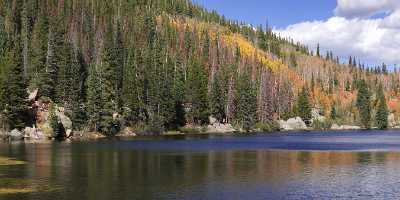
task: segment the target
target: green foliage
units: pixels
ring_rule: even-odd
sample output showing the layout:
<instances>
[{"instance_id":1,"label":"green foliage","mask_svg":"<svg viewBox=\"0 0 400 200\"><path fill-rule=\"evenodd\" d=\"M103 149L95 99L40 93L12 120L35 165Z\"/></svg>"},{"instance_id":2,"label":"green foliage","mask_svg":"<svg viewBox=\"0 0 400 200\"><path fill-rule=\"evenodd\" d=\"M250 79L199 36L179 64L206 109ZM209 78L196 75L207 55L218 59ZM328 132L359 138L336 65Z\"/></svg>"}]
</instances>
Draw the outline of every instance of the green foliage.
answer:
<instances>
[{"instance_id":1,"label":"green foliage","mask_svg":"<svg viewBox=\"0 0 400 200\"><path fill-rule=\"evenodd\" d=\"M4 112L10 123L11 129L17 128L18 129L22 129L29 124L28 105L28 95L26 89L27 88L26 81L24 78L23 72L22 51L19 43L16 43L12 51L6 53L5 60L5 65L8 67L6 75L2 81L1 86L2 94L1 98L4 105Z\"/></svg>"},{"instance_id":2,"label":"green foliage","mask_svg":"<svg viewBox=\"0 0 400 200\"><path fill-rule=\"evenodd\" d=\"M247 72L243 72L245 73L240 74L238 79L236 82L237 86L236 91L235 106L236 104L235 119L236 123L242 128L246 131L250 131L256 123L257 101L256 91L250 78L250 76Z\"/></svg>"},{"instance_id":3,"label":"green foliage","mask_svg":"<svg viewBox=\"0 0 400 200\"><path fill-rule=\"evenodd\" d=\"M257 123L255 126L255 128L261 130L261 131L269 133L270 132L276 132L280 130L280 128L279 124L275 121L271 121L267 123Z\"/></svg>"},{"instance_id":4,"label":"green foliage","mask_svg":"<svg viewBox=\"0 0 400 200\"><path fill-rule=\"evenodd\" d=\"M53 132L53 136L56 138L64 138L65 136L65 130L63 126L55 112L55 105L52 103L51 102L49 109L49 116L50 128L51 128Z\"/></svg>"},{"instance_id":5,"label":"green foliage","mask_svg":"<svg viewBox=\"0 0 400 200\"><path fill-rule=\"evenodd\" d=\"M332 123L333 124L331 120L319 121L321 120L313 120L312 125L312 127L316 130L328 130L332 127Z\"/></svg>"},{"instance_id":6,"label":"green foliage","mask_svg":"<svg viewBox=\"0 0 400 200\"><path fill-rule=\"evenodd\" d=\"M383 87L380 83L380 85L378 88L377 96L378 100L378 103L377 110L375 118L375 122L378 128L382 130L388 128L388 118L389 112L387 106L385 97L383 89Z\"/></svg>"},{"instance_id":7,"label":"green foliage","mask_svg":"<svg viewBox=\"0 0 400 200\"><path fill-rule=\"evenodd\" d=\"M225 99L225 95L223 91L221 76L223 76L219 73L215 75L210 96L210 107L212 116L213 116L220 122L224 122L222 121L226 118L225 111L225 104L226 100Z\"/></svg>"},{"instance_id":8,"label":"green foliage","mask_svg":"<svg viewBox=\"0 0 400 200\"><path fill-rule=\"evenodd\" d=\"M366 83L365 80L361 80L359 84L359 88L357 96L357 100L356 105L358 109L360 117L361 125L362 123L363 127L369 129L371 126L371 97L370 92Z\"/></svg>"},{"instance_id":9,"label":"green foliage","mask_svg":"<svg viewBox=\"0 0 400 200\"><path fill-rule=\"evenodd\" d=\"M198 61L194 59L191 63L188 72L188 76L186 90L186 97L187 101L190 106L190 110L188 113L188 117L190 122L201 125L208 123L209 111L207 89L207 75L204 68Z\"/></svg>"},{"instance_id":10,"label":"green foliage","mask_svg":"<svg viewBox=\"0 0 400 200\"><path fill-rule=\"evenodd\" d=\"M306 124L309 125L311 124L311 120L312 116L311 112L312 112L309 97L310 99L310 94L308 88L305 86L304 86L298 96L297 104L296 109L297 107L297 113L299 117L301 117Z\"/></svg>"},{"instance_id":11,"label":"green foliage","mask_svg":"<svg viewBox=\"0 0 400 200\"><path fill-rule=\"evenodd\" d=\"M330 114L330 118L333 120L336 120L337 116L337 108L335 107L337 107L335 103L332 105L332 106Z\"/></svg>"}]
</instances>

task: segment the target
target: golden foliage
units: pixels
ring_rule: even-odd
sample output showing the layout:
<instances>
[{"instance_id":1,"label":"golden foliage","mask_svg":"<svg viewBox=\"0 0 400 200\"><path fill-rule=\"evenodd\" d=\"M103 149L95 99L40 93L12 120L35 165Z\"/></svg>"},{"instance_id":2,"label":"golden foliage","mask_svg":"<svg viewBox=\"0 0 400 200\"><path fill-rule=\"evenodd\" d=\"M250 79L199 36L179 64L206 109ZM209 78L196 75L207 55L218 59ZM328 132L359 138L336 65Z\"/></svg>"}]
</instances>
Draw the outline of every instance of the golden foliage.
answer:
<instances>
[{"instance_id":1,"label":"golden foliage","mask_svg":"<svg viewBox=\"0 0 400 200\"><path fill-rule=\"evenodd\" d=\"M240 34L236 33L233 33L226 28L216 24L208 23L188 18L171 18L171 24L175 27L182 30L188 28L196 33L196 35L200 38L202 33L207 32L210 38L214 40L219 36L219 38L221 41L232 49L239 48L241 56L247 59L252 60L252 59L269 69L273 72L277 72L282 69L287 68L282 62L282 61L254 46L254 44L249 41Z\"/></svg>"}]
</instances>

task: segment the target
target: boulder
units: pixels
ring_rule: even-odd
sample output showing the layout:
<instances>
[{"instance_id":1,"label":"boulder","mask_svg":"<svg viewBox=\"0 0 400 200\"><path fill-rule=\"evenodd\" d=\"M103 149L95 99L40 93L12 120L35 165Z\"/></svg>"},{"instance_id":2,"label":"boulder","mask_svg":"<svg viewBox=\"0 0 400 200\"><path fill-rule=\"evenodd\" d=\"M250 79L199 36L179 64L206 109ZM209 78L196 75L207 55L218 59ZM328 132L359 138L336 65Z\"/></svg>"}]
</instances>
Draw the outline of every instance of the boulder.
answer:
<instances>
[{"instance_id":1,"label":"boulder","mask_svg":"<svg viewBox=\"0 0 400 200\"><path fill-rule=\"evenodd\" d=\"M331 130L341 130L341 128L338 124L334 124L331 126Z\"/></svg>"},{"instance_id":2,"label":"boulder","mask_svg":"<svg viewBox=\"0 0 400 200\"><path fill-rule=\"evenodd\" d=\"M282 120L279 121L279 125L281 130L289 131L296 130L307 130L307 127L305 123L300 117L295 117L297 118L291 118L286 121Z\"/></svg>"},{"instance_id":3,"label":"boulder","mask_svg":"<svg viewBox=\"0 0 400 200\"><path fill-rule=\"evenodd\" d=\"M132 132L131 128L127 127L125 128L116 135L116 136L121 137L134 137L138 135L133 131Z\"/></svg>"},{"instance_id":4,"label":"boulder","mask_svg":"<svg viewBox=\"0 0 400 200\"><path fill-rule=\"evenodd\" d=\"M7 137L12 140L23 140L24 136L24 134L20 131L16 129L13 129L12 131L7 134Z\"/></svg>"},{"instance_id":5,"label":"boulder","mask_svg":"<svg viewBox=\"0 0 400 200\"><path fill-rule=\"evenodd\" d=\"M58 111L54 112L56 113L56 115L60 121L63 126L65 130L71 129L72 131L72 122L70 118L66 116L63 112Z\"/></svg>"},{"instance_id":6,"label":"boulder","mask_svg":"<svg viewBox=\"0 0 400 200\"><path fill-rule=\"evenodd\" d=\"M31 103L33 101L37 98L38 94L38 89L33 90L35 91L30 92L28 98Z\"/></svg>"},{"instance_id":7,"label":"boulder","mask_svg":"<svg viewBox=\"0 0 400 200\"><path fill-rule=\"evenodd\" d=\"M319 109L313 108L311 113L312 115L312 122L316 121L321 122L325 122L326 118L325 116L320 115L320 113Z\"/></svg>"},{"instance_id":8,"label":"boulder","mask_svg":"<svg viewBox=\"0 0 400 200\"><path fill-rule=\"evenodd\" d=\"M43 132L38 129L34 127L33 128L29 127L26 127L24 130L24 138L32 140L42 140L46 138Z\"/></svg>"},{"instance_id":9,"label":"boulder","mask_svg":"<svg viewBox=\"0 0 400 200\"><path fill-rule=\"evenodd\" d=\"M73 133L71 129L67 129L66 132L66 137L68 138L72 137Z\"/></svg>"},{"instance_id":10,"label":"boulder","mask_svg":"<svg viewBox=\"0 0 400 200\"><path fill-rule=\"evenodd\" d=\"M231 133L236 132L236 128L235 130L231 124L213 123L215 124L210 124L207 128L207 132L210 133Z\"/></svg>"},{"instance_id":11,"label":"boulder","mask_svg":"<svg viewBox=\"0 0 400 200\"><path fill-rule=\"evenodd\" d=\"M331 126L331 130L358 130L363 129L359 126L355 126L345 125L338 126L340 125L334 124Z\"/></svg>"},{"instance_id":12,"label":"boulder","mask_svg":"<svg viewBox=\"0 0 400 200\"><path fill-rule=\"evenodd\" d=\"M217 119L212 116L210 116L209 119L210 124L214 124L217 123Z\"/></svg>"},{"instance_id":13,"label":"boulder","mask_svg":"<svg viewBox=\"0 0 400 200\"><path fill-rule=\"evenodd\" d=\"M388 126L391 127L395 127L397 124L395 118L395 116L392 112L390 115L389 113L388 120Z\"/></svg>"}]
</instances>

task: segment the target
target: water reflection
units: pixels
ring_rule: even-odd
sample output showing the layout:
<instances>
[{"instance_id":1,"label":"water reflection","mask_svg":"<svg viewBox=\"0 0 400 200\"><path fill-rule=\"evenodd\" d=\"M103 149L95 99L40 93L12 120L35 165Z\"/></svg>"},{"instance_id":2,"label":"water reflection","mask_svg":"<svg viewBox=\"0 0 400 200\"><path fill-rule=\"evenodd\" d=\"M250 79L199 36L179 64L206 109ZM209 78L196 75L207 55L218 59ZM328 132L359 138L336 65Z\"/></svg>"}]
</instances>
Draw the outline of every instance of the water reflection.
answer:
<instances>
[{"instance_id":1,"label":"water reflection","mask_svg":"<svg viewBox=\"0 0 400 200\"><path fill-rule=\"evenodd\" d=\"M393 152L325 152L246 150L175 151L136 149L119 149L119 142L113 141L105 146L94 143L65 143L0 145L0 155L28 161L26 165L10 166L0 166L0 181L9 178L24 180L24 185L28 181L30 188L37 188L35 192L25 193L0 195L0 199L91 199L95 200L122 199L311 199L346 199L350 198L363 199L374 196L378 199L400 198L398 191L400 176L400 154ZM52 190L42 188L57 188Z\"/></svg>"}]
</instances>

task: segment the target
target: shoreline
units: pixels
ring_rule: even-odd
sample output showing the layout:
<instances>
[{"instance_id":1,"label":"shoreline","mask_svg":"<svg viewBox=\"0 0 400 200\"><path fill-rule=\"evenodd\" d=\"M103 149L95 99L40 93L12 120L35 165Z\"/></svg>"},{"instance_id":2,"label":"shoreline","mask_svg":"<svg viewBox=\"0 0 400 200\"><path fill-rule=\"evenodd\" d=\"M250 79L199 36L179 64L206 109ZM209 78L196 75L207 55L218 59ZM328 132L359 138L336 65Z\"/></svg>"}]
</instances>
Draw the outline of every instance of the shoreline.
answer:
<instances>
[{"instance_id":1,"label":"shoreline","mask_svg":"<svg viewBox=\"0 0 400 200\"><path fill-rule=\"evenodd\" d=\"M389 131L400 131L400 128L389 128L384 130L374 129L346 129L338 130L332 129L320 130L316 129L296 130L284 130L269 132L258 131L244 132L237 131L233 132L198 132L186 133L177 131L173 131L160 134L118 134L114 136L106 136L100 133L91 132L85 133L79 132L68 138L62 139L61 140L54 138L33 139L25 138L21 140L13 140L2 137L0 141L5 143L10 142L40 143L45 143L55 141L65 142L67 141L74 142L97 141L107 139L123 139L146 138L170 137L189 136L241 136L264 135L270 135L275 134L275 135L295 133L325 133L329 134L331 132L337 133L344 132L353 132L376 131L384 132Z\"/></svg>"}]
</instances>

